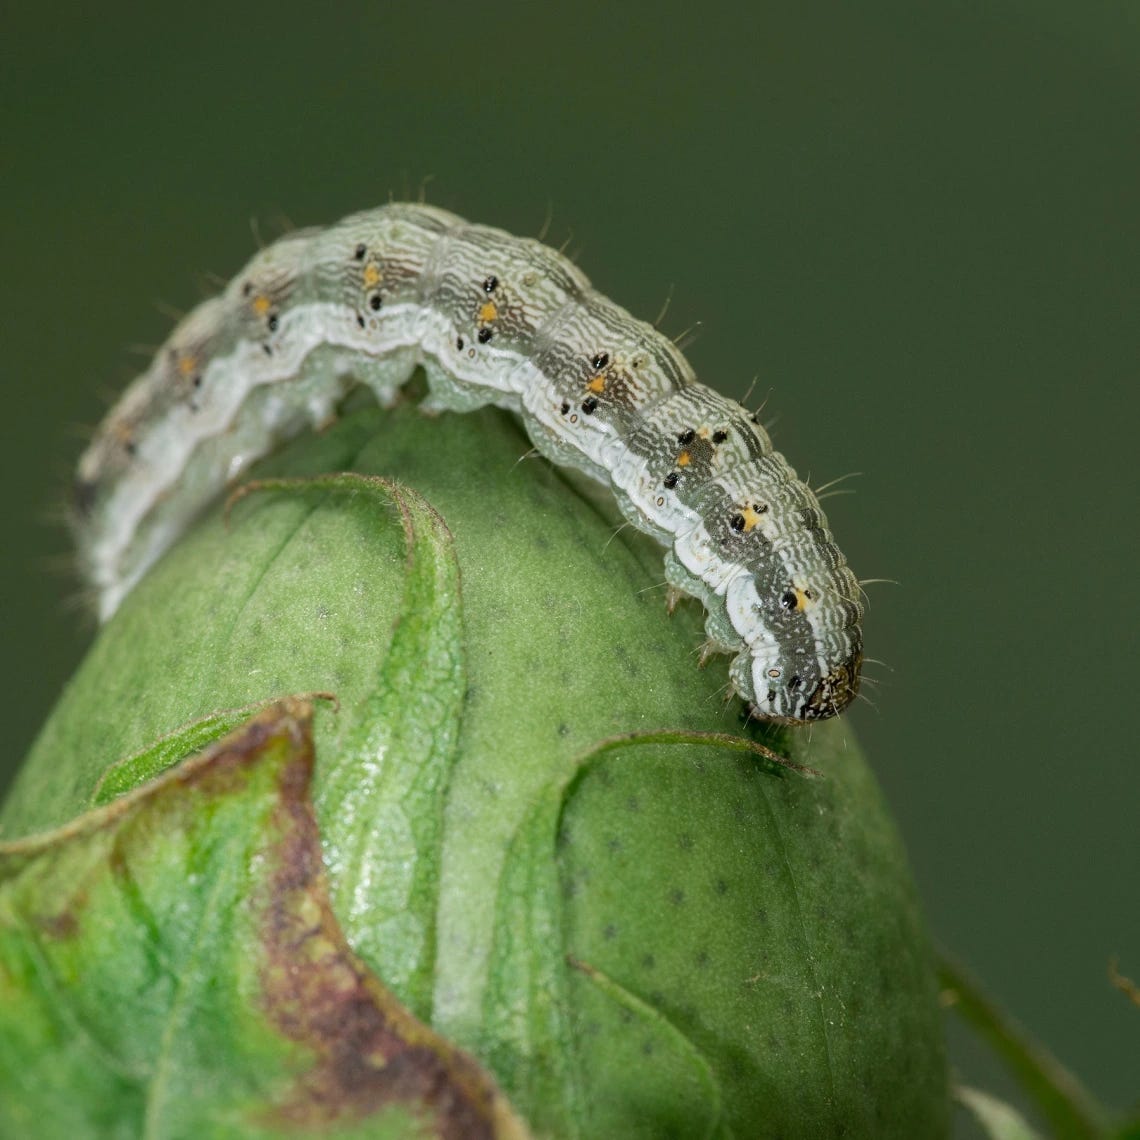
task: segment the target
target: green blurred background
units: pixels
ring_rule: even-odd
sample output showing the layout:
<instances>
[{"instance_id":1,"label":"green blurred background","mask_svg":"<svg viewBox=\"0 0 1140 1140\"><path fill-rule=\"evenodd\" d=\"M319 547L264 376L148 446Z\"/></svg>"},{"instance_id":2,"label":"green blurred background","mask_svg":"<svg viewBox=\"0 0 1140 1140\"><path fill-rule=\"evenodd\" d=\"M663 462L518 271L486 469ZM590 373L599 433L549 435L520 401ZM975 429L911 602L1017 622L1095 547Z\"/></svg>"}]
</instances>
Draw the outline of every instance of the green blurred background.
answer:
<instances>
[{"instance_id":1,"label":"green blurred background","mask_svg":"<svg viewBox=\"0 0 1140 1140\"><path fill-rule=\"evenodd\" d=\"M74 429L97 421L106 402L143 363L130 346L159 344L171 325L162 307L188 308L253 252L252 218L264 236L418 192L470 218L533 234L551 214L550 243L567 240L596 285L649 320L672 291L665 331L702 327L688 354L706 383L768 405L778 446L816 483L858 470L857 494L828 502L834 529L858 574L899 581L873 588L866 640L884 684L848 717L871 757L902 827L935 936L971 966L1005 1004L1116 1109L1140 1098L1140 1013L1106 982L1107 958L1140 977L1140 843L1132 746L1138 619L1136 475L1140 11L1132 2L861 3L612 5L303 4L9 8L2 52L4 481L9 499L2 582L4 765L15 767L91 637L91 624L72 607L67 538L51 521L81 443ZM970 1079L1005 1088L983 1055L955 1031L954 1057Z\"/></svg>"}]
</instances>

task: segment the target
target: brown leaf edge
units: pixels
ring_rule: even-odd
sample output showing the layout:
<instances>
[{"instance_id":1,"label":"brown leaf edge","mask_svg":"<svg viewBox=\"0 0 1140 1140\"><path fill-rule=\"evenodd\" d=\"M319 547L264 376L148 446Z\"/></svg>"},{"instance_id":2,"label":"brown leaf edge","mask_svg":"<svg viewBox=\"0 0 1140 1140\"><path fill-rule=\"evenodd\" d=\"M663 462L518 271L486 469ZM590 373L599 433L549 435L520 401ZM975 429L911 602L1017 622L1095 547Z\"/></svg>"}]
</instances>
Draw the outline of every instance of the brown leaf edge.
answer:
<instances>
[{"instance_id":1,"label":"brown leaf edge","mask_svg":"<svg viewBox=\"0 0 1140 1140\"><path fill-rule=\"evenodd\" d=\"M479 1062L413 1017L350 949L331 907L317 824L310 795L315 756L312 728L313 706L305 700L285 697L220 740L150 782L56 830L0 844L0 853L11 871L43 851L118 823L124 816L145 808L147 800L181 789L218 796L242 788L241 773L274 749L287 751L278 776L278 799L270 817L259 896L254 901L260 944L260 1008L277 1033L305 1049L312 1059L279 1102L266 1110L260 1123L274 1129L319 1131L398 1107L427 1124L426 1135L449 1139L529 1140L531 1134Z\"/></svg>"}]
</instances>

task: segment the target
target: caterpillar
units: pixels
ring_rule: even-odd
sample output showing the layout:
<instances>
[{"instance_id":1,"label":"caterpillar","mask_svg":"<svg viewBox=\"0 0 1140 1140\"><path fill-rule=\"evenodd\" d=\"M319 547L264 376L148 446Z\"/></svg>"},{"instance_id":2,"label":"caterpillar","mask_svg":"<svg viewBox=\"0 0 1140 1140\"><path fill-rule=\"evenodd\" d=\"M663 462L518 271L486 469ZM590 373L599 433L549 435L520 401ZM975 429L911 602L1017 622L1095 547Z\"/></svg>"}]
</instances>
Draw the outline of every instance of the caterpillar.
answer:
<instances>
[{"instance_id":1,"label":"caterpillar","mask_svg":"<svg viewBox=\"0 0 1140 1140\"><path fill-rule=\"evenodd\" d=\"M426 409L462 412L492 403L519 415L536 449L555 463L573 466L610 487L625 518L665 546L665 577L674 590L702 600L711 649L732 654L730 682L760 719L788 723L814 721L841 713L858 691L862 654L860 587L832 538L818 500L776 450L755 414L701 383L673 341L597 292L573 262L537 240L517 237L426 205L394 203L348 217L328 228L295 231L258 252L223 291L187 315L106 417L80 460L73 493L73 523L82 571L95 592L100 621L109 619L129 591L206 504L279 441L330 421L349 388L362 383L387 407L418 366L427 374Z\"/></svg>"}]
</instances>

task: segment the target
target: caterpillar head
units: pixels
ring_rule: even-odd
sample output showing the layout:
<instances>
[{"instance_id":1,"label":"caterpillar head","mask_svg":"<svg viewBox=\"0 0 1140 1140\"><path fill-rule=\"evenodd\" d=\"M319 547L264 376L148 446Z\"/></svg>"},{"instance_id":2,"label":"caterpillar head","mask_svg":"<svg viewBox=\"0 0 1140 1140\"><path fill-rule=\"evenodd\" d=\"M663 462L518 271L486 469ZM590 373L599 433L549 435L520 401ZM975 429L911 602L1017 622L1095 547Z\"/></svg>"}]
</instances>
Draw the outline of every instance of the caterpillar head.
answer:
<instances>
[{"instance_id":1,"label":"caterpillar head","mask_svg":"<svg viewBox=\"0 0 1140 1140\"><path fill-rule=\"evenodd\" d=\"M813 656L790 668L773 666L767 658L742 654L733 662L732 675L734 683L748 703L752 716L767 722L794 725L827 719L842 713L858 694L862 659L861 646L853 646L849 654L825 672L820 669L818 659Z\"/></svg>"}]
</instances>

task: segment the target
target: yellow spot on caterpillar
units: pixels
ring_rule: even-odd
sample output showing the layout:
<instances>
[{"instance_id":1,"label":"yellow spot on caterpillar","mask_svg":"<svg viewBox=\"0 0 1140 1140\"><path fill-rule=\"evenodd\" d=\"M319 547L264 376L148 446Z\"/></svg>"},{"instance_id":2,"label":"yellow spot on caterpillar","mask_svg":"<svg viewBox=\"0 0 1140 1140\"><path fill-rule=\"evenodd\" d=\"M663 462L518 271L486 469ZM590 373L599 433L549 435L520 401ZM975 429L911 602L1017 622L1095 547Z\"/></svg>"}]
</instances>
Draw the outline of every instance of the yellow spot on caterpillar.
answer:
<instances>
[{"instance_id":1,"label":"yellow spot on caterpillar","mask_svg":"<svg viewBox=\"0 0 1140 1140\"><path fill-rule=\"evenodd\" d=\"M606 384L606 380L603 375L599 374L591 378L586 385L587 390L595 394L600 394L604 392Z\"/></svg>"},{"instance_id":2,"label":"yellow spot on caterpillar","mask_svg":"<svg viewBox=\"0 0 1140 1140\"><path fill-rule=\"evenodd\" d=\"M198 363L197 357L192 354L179 354L177 367L179 373L183 378L188 377L196 371Z\"/></svg>"},{"instance_id":3,"label":"yellow spot on caterpillar","mask_svg":"<svg viewBox=\"0 0 1140 1140\"><path fill-rule=\"evenodd\" d=\"M793 589L796 599L796 604L795 608L796 612L805 612L815 600L810 590L797 584L793 584Z\"/></svg>"},{"instance_id":4,"label":"yellow spot on caterpillar","mask_svg":"<svg viewBox=\"0 0 1140 1140\"><path fill-rule=\"evenodd\" d=\"M363 273L363 283L366 289L371 289L380 283L382 276L380 269L375 263L371 263L365 266Z\"/></svg>"},{"instance_id":5,"label":"yellow spot on caterpillar","mask_svg":"<svg viewBox=\"0 0 1140 1140\"><path fill-rule=\"evenodd\" d=\"M691 464L692 460L691 453L687 450L683 450L678 456L676 461L678 466L685 467Z\"/></svg>"},{"instance_id":6,"label":"yellow spot on caterpillar","mask_svg":"<svg viewBox=\"0 0 1140 1140\"><path fill-rule=\"evenodd\" d=\"M271 306L271 300L266 294L259 294L251 300L251 307L253 311L257 316L262 317L266 315Z\"/></svg>"},{"instance_id":7,"label":"yellow spot on caterpillar","mask_svg":"<svg viewBox=\"0 0 1140 1140\"><path fill-rule=\"evenodd\" d=\"M747 533L756 528L759 524L761 520L761 515L753 509L752 504L746 504L742 509L741 514L744 520L744 532Z\"/></svg>"},{"instance_id":8,"label":"yellow spot on caterpillar","mask_svg":"<svg viewBox=\"0 0 1140 1140\"><path fill-rule=\"evenodd\" d=\"M478 314L478 320L481 322L492 322L497 318L498 314L497 308L494 302L490 301L486 301L480 308Z\"/></svg>"}]
</instances>

